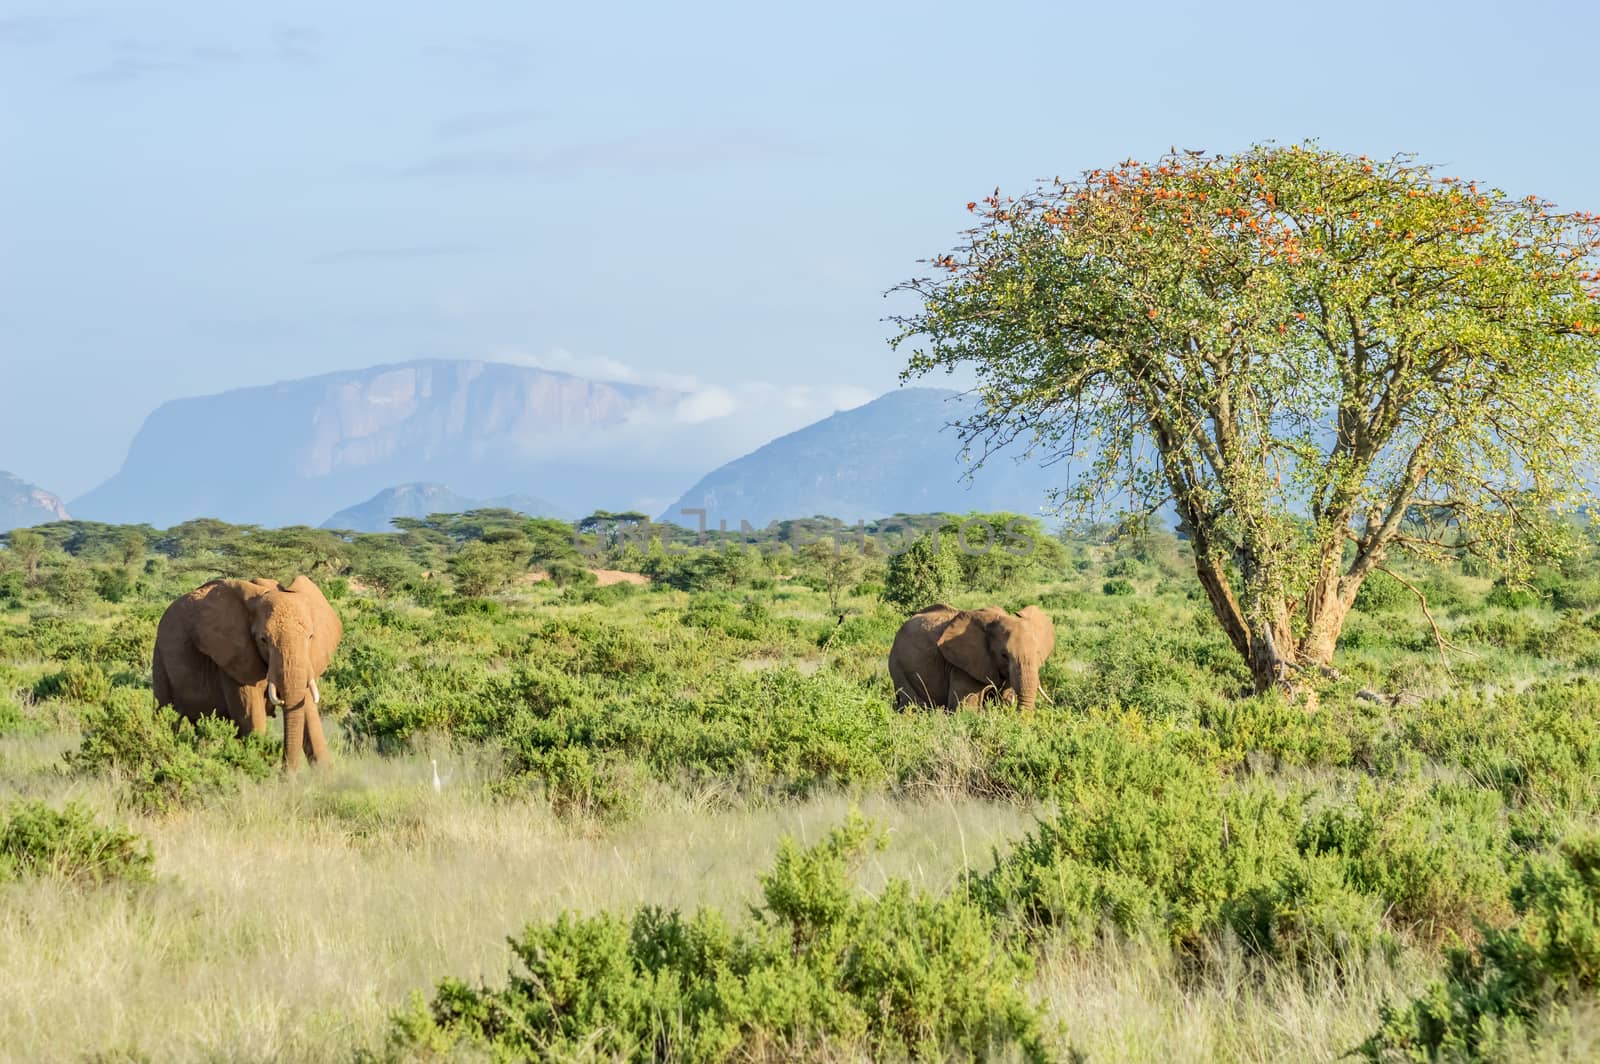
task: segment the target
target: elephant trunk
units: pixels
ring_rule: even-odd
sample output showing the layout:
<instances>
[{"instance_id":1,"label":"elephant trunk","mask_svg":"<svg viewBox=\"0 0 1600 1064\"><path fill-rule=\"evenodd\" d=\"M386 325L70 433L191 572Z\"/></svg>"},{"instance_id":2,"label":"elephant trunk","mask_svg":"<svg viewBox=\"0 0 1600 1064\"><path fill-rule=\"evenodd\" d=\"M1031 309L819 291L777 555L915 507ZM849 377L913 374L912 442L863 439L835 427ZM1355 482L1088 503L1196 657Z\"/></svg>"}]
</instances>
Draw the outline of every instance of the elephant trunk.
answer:
<instances>
[{"instance_id":1,"label":"elephant trunk","mask_svg":"<svg viewBox=\"0 0 1600 1064\"><path fill-rule=\"evenodd\" d=\"M312 694L311 678L306 663L298 657L286 657L274 651L269 667L269 676L283 705L284 723L284 765L291 770L297 769L302 761L308 729L311 729L312 757L320 761L326 752L319 715Z\"/></svg>"},{"instance_id":2,"label":"elephant trunk","mask_svg":"<svg viewBox=\"0 0 1600 1064\"><path fill-rule=\"evenodd\" d=\"M1021 710L1030 711L1034 709L1039 691L1039 670L1035 664L1013 660L1010 671L1010 683L1017 696L1018 705Z\"/></svg>"},{"instance_id":3,"label":"elephant trunk","mask_svg":"<svg viewBox=\"0 0 1600 1064\"><path fill-rule=\"evenodd\" d=\"M302 761L306 727L306 706L303 701L298 705L284 708L284 762L285 768L291 771L299 769Z\"/></svg>"}]
</instances>

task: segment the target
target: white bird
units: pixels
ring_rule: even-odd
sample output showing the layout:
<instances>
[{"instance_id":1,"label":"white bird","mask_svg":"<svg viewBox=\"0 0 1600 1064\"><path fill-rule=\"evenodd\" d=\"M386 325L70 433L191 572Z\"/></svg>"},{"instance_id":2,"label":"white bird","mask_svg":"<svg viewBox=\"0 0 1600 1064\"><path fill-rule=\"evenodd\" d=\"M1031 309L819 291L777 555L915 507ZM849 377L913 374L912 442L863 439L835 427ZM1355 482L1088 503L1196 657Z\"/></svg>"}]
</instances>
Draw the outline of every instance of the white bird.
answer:
<instances>
[{"instance_id":1,"label":"white bird","mask_svg":"<svg viewBox=\"0 0 1600 1064\"><path fill-rule=\"evenodd\" d=\"M430 763L432 767L432 785L436 793L442 791L442 782L438 772L436 759L430 759Z\"/></svg>"}]
</instances>

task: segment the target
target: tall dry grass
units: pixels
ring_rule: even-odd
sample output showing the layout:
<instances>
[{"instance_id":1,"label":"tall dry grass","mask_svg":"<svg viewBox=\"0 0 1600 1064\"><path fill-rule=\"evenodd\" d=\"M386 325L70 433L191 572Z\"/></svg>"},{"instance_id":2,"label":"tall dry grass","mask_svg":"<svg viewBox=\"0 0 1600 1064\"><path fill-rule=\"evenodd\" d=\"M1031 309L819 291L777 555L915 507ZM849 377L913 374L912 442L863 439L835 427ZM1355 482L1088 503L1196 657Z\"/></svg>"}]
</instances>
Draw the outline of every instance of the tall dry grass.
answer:
<instances>
[{"instance_id":1,"label":"tall dry grass","mask_svg":"<svg viewBox=\"0 0 1600 1064\"><path fill-rule=\"evenodd\" d=\"M413 990L429 991L443 975L498 980L507 969L506 936L563 910L626 910L643 903L689 908L709 904L734 912L756 898L757 882L783 835L815 839L844 818L852 802L840 796L745 812L714 811L663 795L654 812L618 830L560 820L538 801L496 802L482 797L479 765L450 758L439 766L451 782L436 794L427 757L353 757L321 775L268 782L206 809L154 820L118 813L109 784L77 782L53 773L51 749L11 739L0 799L21 791L56 802L76 798L149 837L155 850L158 880L153 886L85 891L45 879L0 886L0 988L0 1058L19 1061L80 1059L87 1054L123 1051L153 1060L339 1060L382 1041L388 1015ZM870 891L890 876L909 877L933 890L945 889L965 867L985 867L992 848L1026 829L1029 815L1018 808L966 800L903 802L867 797L859 807L890 826L892 844L864 871L863 886Z\"/></svg>"}]
</instances>

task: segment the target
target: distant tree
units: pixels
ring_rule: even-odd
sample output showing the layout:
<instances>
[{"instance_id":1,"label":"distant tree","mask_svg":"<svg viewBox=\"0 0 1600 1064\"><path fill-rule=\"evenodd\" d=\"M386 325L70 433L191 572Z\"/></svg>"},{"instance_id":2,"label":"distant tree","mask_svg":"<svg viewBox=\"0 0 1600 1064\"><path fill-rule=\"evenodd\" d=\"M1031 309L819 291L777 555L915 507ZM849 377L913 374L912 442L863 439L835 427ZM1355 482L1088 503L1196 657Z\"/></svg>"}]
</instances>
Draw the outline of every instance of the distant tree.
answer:
<instances>
[{"instance_id":1,"label":"distant tree","mask_svg":"<svg viewBox=\"0 0 1600 1064\"><path fill-rule=\"evenodd\" d=\"M802 579L810 586L827 594L831 613L842 617L841 600L846 592L860 583L872 561L853 543L836 543L830 539L805 544L796 554Z\"/></svg>"},{"instance_id":2,"label":"distant tree","mask_svg":"<svg viewBox=\"0 0 1600 1064\"><path fill-rule=\"evenodd\" d=\"M504 548L481 542L470 542L449 560L448 568L459 594L471 597L479 597L505 590L521 567L514 556Z\"/></svg>"},{"instance_id":3,"label":"distant tree","mask_svg":"<svg viewBox=\"0 0 1600 1064\"><path fill-rule=\"evenodd\" d=\"M909 614L945 599L960 586L961 574L954 537L933 532L924 534L902 550L889 557L884 589L881 594L883 600Z\"/></svg>"},{"instance_id":4,"label":"distant tree","mask_svg":"<svg viewBox=\"0 0 1600 1064\"><path fill-rule=\"evenodd\" d=\"M53 565L44 580L44 590L47 597L57 604L76 607L87 604L96 595L96 579L94 571L87 566L69 557L57 565Z\"/></svg>"},{"instance_id":5,"label":"distant tree","mask_svg":"<svg viewBox=\"0 0 1600 1064\"><path fill-rule=\"evenodd\" d=\"M147 541L143 534L136 528L129 528L122 534L120 548L121 560L124 566L131 569L141 567L145 560L147 549Z\"/></svg>"},{"instance_id":6,"label":"distant tree","mask_svg":"<svg viewBox=\"0 0 1600 1064\"><path fill-rule=\"evenodd\" d=\"M1373 161L1311 146L1257 147L1233 157L1172 155L1147 166L1132 162L1047 184L1015 200L997 193L970 205L979 220L958 248L933 260L938 276L907 282L923 306L901 320L896 343L913 342L907 377L957 368L976 373L980 410L961 425L965 440L981 452L1020 439L1063 458L1097 445L1079 480L1063 484L1060 501L1085 508L1118 492L1128 510L1152 510L1166 499L1176 508L1210 607L1261 689L1290 683L1300 667L1327 663L1362 583L1396 551L1478 550L1514 572L1544 549L1541 538L1513 534L1550 510L1582 501L1580 466L1600 444L1600 265L1600 219L1439 174L1405 156ZM1448 513L1454 530L1448 539L1406 535L1406 515L1419 505Z\"/></svg>"},{"instance_id":7,"label":"distant tree","mask_svg":"<svg viewBox=\"0 0 1600 1064\"><path fill-rule=\"evenodd\" d=\"M44 557L46 544L44 538L37 532L27 529L16 529L7 534L8 549L14 558L28 585L35 586L40 582L40 568Z\"/></svg>"}]
</instances>

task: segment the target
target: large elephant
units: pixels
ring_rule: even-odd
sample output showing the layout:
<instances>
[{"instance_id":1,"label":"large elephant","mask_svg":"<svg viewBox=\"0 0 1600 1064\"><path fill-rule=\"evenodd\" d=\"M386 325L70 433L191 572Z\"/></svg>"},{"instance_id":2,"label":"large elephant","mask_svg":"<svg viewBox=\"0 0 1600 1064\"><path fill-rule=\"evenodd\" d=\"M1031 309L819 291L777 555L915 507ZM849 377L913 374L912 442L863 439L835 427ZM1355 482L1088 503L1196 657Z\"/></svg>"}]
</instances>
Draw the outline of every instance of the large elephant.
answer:
<instances>
[{"instance_id":1,"label":"large elephant","mask_svg":"<svg viewBox=\"0 0 1600 1064\"><path fill-rule=\"evenodd\" d=\"M953 709L967 701L981 701L986 694L1015 699L1023 709L1033 709L1040 689L1039 669L1054 647L1055 631L1049 616L1037 606L1026 607L1014 615L996 607L964 611L940 603L916 613L901 626L890 649L889 672L895 686L897 707L919 704Z\"/></svg>"},{"instance_id":2,"label":"large elephant","mask_svg":"<svg viewBox=\"0 0 1600 1064\"><path fill-rule=\"evenodd\" d=\"M328 750L320 717L320 694L315 680L326 670L343 633L340 619L314 582L302 575L286 586L269 579L211 581L171 603L158 625L153 660L153 688L159 704L169 705L189 720L214 713L232 718L241 736L265 731L267 715L281 707L284 714L284 763L290 769L298 768L308 741L312 760L326 763Z\"/></svg>"}]
</instances>

